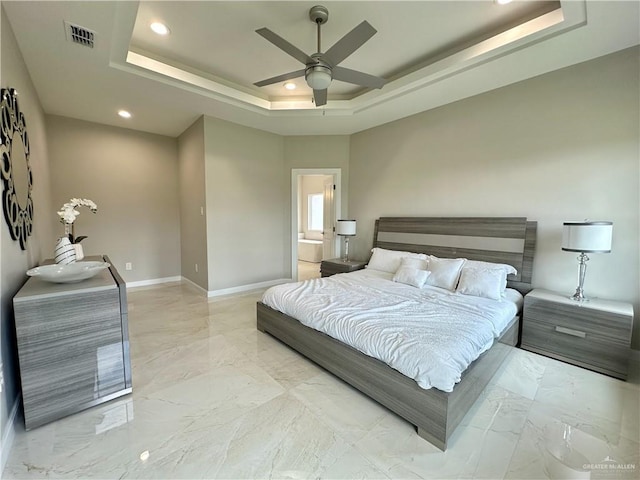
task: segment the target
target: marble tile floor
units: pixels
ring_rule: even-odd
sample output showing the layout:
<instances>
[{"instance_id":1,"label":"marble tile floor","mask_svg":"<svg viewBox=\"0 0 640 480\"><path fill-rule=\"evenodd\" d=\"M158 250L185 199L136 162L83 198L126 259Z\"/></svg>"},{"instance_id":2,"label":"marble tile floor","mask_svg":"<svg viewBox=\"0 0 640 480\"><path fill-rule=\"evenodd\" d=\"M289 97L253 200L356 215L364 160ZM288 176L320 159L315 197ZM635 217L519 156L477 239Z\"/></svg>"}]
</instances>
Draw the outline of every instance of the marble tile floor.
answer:
<instances>
[{"instance_id":1,"label":"marble tile floor","mask_svg":"<svg viewBox=\"0 0 640 480\"><path fill-rule=\"evenodd\" d=\"M316 263L304 261L298 261L298 280L301 281L314 278L320 278L320 263Z\"/></svg>"},{"instance_id":2,"label":"marble tile floor","mask_svg":"<svg viewBox=\"0 0 640 480\"><path fill-rule=\"evenodd\" d=\"M417 436L412 426L271 337L255 330L255 305L260 292L209 301L186 285L170 284L129 291L128 298L134 392L130 395L27 432L18 430L2 478L173 478L178 479L221 478L352 479L356 478L393 479L439 478L540 479L548 478L635 479L640 478L638 372L635 366L632 381L627 383L514 348L499 371L452 438L445 454Z\"/></svg>"}]
</instances>

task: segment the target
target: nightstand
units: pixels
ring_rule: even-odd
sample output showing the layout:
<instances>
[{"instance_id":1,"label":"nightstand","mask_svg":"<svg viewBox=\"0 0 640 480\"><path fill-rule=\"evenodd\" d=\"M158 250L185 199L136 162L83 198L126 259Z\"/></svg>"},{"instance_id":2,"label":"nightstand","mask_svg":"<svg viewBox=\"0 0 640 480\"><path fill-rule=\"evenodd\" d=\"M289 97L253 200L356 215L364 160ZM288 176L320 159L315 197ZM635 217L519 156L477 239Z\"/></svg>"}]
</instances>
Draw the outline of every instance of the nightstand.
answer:
<instances>
[{"instance_id":1,"label":"nightstand","mask_svg":"<svg viewBox=\"0 0 640 480\"><path fill-rule=\"evenodd\" d=\"M521 348L602 373L625 380L627 377L633 321L633 307L628 303L595 299L584 302L577 302L564 295L546 290L534 289L525 296L523 319Z\"/></svg>"},{"instance_id":2,"label":"nightstand","mask_svg":"<svg viewBox=\"0 0 640 480\"><path fill-rule=\"evenodd\" d=\"M322 260L320 269L322 277L326 277L340 273L346 273L363 269L368 262L352 260L344 260L340 258Z\"/></svg>"}]
</instances>

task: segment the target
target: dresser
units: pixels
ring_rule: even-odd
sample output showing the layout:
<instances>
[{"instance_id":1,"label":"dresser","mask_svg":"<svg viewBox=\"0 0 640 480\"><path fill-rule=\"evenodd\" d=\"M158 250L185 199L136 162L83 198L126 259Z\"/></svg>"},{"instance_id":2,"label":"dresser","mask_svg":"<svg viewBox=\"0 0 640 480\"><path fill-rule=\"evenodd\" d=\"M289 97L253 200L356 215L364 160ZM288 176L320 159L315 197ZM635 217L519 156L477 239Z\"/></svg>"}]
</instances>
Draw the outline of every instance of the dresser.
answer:
<instances>
[{"instance_id":1,"label":"dresser","mask_svg":"<svg viewBox=\"0 0 640 480\"><path fill-rule=\"evenodd\" d=\"M597 299L591 299L585 302L577 302L562 294L542 289L534 289L525 296L523 318L521 348L618 378L627 380L633 322L633 306L627 303Z\"/></svg>"},{"instance_id":2,"label":"dresser","mask_svg":"<svg viewBox=\"0 0 640 480\"><path fill-rule=\"evenodd\" d=\"M29 279L13 299L15 323L26 429L31 429L131 392L132 388L127 311L126 285L112 265L92 278L76 283L50 283L35 277ZM111 262L104 256L89 259Z\"/></svg>"},{"instance_id":3,"label":"dresser","mask_svg":"<svg viewBox=\"0 0 640 480\"><path fill-rule=\"evenodd\" d=\"M363 269L368 262L351 260L344 260L340 258L334 258L336 259L322 260L320 269L321 277L326 277L340 273L346 273Z\"/></svg>"}]
</instances>

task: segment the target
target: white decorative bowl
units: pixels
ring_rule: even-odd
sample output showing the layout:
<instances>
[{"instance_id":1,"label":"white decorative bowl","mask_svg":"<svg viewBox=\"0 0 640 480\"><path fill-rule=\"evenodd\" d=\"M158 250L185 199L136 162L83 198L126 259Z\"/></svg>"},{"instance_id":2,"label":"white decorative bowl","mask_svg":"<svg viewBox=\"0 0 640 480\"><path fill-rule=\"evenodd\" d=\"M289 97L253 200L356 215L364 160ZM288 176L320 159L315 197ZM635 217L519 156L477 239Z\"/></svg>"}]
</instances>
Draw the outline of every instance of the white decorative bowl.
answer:
<instances>
[{"instance_id":1,"label":"white decorative bowl","mask_svg":"<svg viewBox=\"0 0 640 480\"><path fill-rule=\"evenodd\" d=\"M94 276L110 266L108 262L90 261L83 261L64 265L59 264L45 265L36 267L27 271L26 274L33 277L38 277L46 281L56 283L68 283L79 282L90 278Z\"/></svg>"}]
</instances>

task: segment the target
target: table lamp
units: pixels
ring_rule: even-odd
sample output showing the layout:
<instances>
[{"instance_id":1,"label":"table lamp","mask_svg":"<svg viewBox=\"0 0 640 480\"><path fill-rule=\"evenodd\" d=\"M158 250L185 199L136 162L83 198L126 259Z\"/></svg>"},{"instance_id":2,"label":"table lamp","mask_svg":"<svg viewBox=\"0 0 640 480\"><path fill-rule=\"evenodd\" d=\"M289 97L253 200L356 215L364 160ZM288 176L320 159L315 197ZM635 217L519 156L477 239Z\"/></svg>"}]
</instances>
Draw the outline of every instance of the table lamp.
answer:
<instances>
[{"instance_id":1,"label":"table lamp","mask_svg":"<svg viewBox=\"0 0 640 480\"><path fill-rule=\"evenodd\" d=\"M587 221L581 222L563 222L562 250L581 253L577 258L579 263L579 284L574 295L571 298L576 301L587 301L583 290L587 264L585 263L590 260L586 253L610 253L612 241L612 222L602 221L593 222Z\"/></svg>"},{"instance_id":2,"label":"table lamp","mask_svg":"<svg viewBox=\"0 0 640 480\"><path fill-rule=\"evenodd\" d=\"M356 220L337 220L336 229L336 234L345 237L345 253L343 257L344 262L349 260L349 237L356 235Z\"/></svg>"}]
</instances>

